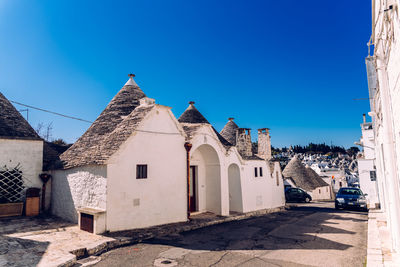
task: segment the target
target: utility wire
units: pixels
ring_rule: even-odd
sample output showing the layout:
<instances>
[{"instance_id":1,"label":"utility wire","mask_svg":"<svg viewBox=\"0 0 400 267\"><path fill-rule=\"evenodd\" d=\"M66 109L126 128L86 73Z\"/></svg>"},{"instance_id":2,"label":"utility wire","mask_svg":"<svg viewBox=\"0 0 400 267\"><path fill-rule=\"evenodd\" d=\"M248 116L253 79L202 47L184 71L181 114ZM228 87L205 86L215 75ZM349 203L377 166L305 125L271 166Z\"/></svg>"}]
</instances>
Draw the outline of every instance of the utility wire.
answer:
<instances>
[{"instance_id":1,"label":"utility wire","mask_svg":"<svg viewBox=\"0 0 400 267\"><path fill-rule=\"evenodd\" d=\"M39 108L24 104L21 103L16 101L10 100L10 102L23 106L34 109L45 112L53 114L64 117L81 121L89 123L93 123L93 122L83 119L66 115L59 113L47 110L40 108Z\"/></svg>"},{"instance_id":2,"label":"utility wire","mask_svg":"<svg viewBox=\"0 0 400 267\"><path fill-rule=\"evenodd\" d=\"M369 100L373 98L356 98L352 100L357 100L355 101L360 100Z\"/></svg>"}]
</instances>

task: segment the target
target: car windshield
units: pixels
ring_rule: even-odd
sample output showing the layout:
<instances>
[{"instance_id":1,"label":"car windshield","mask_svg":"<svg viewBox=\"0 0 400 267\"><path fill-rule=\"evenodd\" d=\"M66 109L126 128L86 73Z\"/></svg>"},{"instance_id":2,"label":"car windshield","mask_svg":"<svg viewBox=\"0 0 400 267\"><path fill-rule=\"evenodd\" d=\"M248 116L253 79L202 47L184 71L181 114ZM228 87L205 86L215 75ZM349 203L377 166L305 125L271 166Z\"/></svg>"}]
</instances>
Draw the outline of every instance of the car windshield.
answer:
<instances>
[{"instance_id":1,"label":"car windshield","mask_svg":"<svg viewBox=\"0 0 400 267\"><path fill-rule=\"evenodd\" d=\"M341 190L340 188L339 194L346 195L362 195L361 191L358 189L342 188Z\"/></svg>"}]
</instances>

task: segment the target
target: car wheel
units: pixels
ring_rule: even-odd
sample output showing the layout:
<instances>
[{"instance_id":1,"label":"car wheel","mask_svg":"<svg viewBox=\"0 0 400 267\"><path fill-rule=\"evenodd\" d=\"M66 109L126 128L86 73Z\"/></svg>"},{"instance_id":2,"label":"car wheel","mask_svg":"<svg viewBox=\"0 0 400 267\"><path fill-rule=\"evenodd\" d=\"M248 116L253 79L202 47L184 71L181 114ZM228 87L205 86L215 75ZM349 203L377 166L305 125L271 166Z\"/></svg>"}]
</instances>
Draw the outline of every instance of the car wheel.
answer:
<instances>
[{"instance_id":1,"label":"car wheel","mask_svg":"<svg viewBox=\"0 0 400 267\"><path fill-rule=\"evenodd\" d=\"M306 197L305 200L306 203L308 203L312 200L308 197Z\"/></svg>"},{"instance_id":2,"label":"car wheel","mask_svg":"<svg viewBox=\"0 0 400 267\"><path fill-rule=\"evenodd\" d=\"M335 204L335 209L338 210L339 208L337 204Z\"/></svg>"}]
</instances>

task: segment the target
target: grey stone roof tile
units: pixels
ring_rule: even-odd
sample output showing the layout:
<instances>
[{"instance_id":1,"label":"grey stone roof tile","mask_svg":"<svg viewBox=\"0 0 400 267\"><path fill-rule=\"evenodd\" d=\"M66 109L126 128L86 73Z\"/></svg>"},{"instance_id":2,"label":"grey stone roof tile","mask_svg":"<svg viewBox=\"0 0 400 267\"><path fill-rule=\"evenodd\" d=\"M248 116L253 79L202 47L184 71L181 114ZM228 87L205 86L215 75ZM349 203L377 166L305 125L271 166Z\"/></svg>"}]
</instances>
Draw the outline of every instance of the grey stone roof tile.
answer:
<instances>
[{"instance_id":1,"label":"grey stone roof tile","mask_svg":"<svg viewBox=\"0 0 400 267\"><path fill-rule=\"evenodd\" d=\"M290 161L285 168L282 173L285 178L291 178L295 182L296 186L308 191L311 191L319 187L323 186L327 186L323 179L311 169L304 166L299 159L295 155Z\"/></svg>"},{"instance_id":2,"label":"grey stone roof tile","mask_svg":"<svg viewBox=\"0 0 400 267\"><path fill-rule=\"evenodd\" d=\"M23 139L38 140L42 140L39 136L35 131L30 125L16 109L7 99L1 92L0 94L0 138L13 139Z\"/></svg>"},{"instance_id":3,"label":"grey stone roof tile","mask_svg":"<svg viewBox=\"0 0 400 267\"><path fill-rule=\"evenodd\" d=\"M230 118L229 120L221 131L220 134L229 142L233 145L236 145L236 133L238 128L239 128L237 124Z\"/></svg>"},{"instance_id":4,"label":"grey stone roof tile","mask_svg":"<svg viewBox=\"0 0 400 267\"><path fill-rule=\"evenodd\" d=\"M93 164L105 164L107 160L129 136L135 129L144 117L155 105L147 106L144 108L138 108L141 98L146 97L142 90L138 87L136 83L128 81L111 101L100 115L85 133L65 152L60 156L65 168L69 168Z\"/></svg>"},{"instance_id":5,"label":"grey stone roof tile","mask_svg":"<svg viewBox=\"0 0 400 267\"><path fill-rule=\"evenodd\" d=\"M198 111L194 105L194 102L190 101L192 102L189 102L189 106L179 118L178 121L181 123L203 123L210 124L204 116Z\"/></svg>"}]
</instances>

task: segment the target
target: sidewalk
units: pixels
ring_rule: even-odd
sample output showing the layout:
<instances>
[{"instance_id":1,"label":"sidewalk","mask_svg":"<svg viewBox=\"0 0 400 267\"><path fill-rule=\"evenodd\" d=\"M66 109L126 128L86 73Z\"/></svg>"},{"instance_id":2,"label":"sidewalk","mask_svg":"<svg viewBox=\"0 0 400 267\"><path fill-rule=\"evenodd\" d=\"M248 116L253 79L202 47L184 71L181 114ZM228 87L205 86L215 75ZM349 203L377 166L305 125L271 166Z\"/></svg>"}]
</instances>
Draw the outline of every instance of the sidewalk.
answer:
<instances>
[{"instance_id":1,"label":"sidewalk","mask_svg":"<svg viewBox=\"0 0 400 267\"><path fill-rule=\"evenodd\" d=\"M72 266L80 259L95 255L99 255L111 249L140 242L147 239L188 231L212 225L249 218L275 212L284 211L285 207L257 211L244 214L235 214L225 217L215 215L211 213L204 213L192 216L189 222L176 223L158 226L142 229L110 233L103 235L96 235L83 231L79 230L77 225L66 222L54 217L20 217L4 218L0 219L0 266L37 266L41 267L56 266Z\"/></svg>"},{"instance_id":2,"label":"sidewalk","mask_svg":"<svg viewBox=\"0 0 400 267\"><path fill-rule=\"evenodd\" d=\"M387 226L387 221L385 213L380 210L370 210L368 214L368 234L367 257L367 267L377 267L381 266L390 267L400 266L400 255L397 253L392 253L392 243L389 230Z\"/></svg>"}]
</instances>

